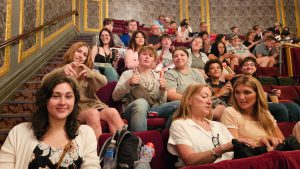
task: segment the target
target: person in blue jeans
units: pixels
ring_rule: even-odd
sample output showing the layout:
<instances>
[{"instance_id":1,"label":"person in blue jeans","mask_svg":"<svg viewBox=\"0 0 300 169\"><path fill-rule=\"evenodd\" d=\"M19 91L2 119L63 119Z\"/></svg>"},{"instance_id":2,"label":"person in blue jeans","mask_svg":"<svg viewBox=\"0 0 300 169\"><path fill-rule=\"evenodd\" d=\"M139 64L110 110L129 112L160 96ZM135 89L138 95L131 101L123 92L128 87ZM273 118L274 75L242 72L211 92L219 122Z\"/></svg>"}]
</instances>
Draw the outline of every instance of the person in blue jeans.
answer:
<instances>
[{"instance_id":1,"label":"person in blue jeans","mask_svg":"<svg viewBox=\"0 0 300 169\"><path fill-rule=\"evenodd\" d=\"M139 64L136 68L123 72L113 92L112 96L113 100L118 101L123 99L127 102L125 106L125 110L123 113L123 117L129 121L129 126L131 131L147 131L147 117L150 112L155 112L158 117L163 117L167 119L166 128L170 127L172 115L176 110L180 103L179 101L167 102L166 84L166 80L163 76L163 72L156 73L152 68L154 67L157 55L154 49L148 46L144 46L139 50L138 55Z\"/></svg>"}]
</instances>

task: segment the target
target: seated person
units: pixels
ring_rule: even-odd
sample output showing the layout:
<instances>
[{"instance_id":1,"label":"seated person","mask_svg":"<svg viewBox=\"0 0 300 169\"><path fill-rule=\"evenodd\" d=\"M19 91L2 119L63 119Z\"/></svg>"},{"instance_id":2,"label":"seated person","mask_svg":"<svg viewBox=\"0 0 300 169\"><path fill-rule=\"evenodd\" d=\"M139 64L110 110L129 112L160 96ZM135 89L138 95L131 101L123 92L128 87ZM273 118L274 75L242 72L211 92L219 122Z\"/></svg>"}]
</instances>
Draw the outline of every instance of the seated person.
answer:
<instances>
[{"instance_id":1,"label":"seated person","mask_svg":"<svg viewBox=\"0 0 300 169\"><path fill-rule=\"evenodd\" d=\"M208 77L205 82L213 89L213 100L212 98L213 103L212 108L215 109L214 112L214 118L215 120L219 121L224 109L228 106L229 98L231 94L232 91L232 87L230 82L221 81L220 79L222 75L223 68L222 64L219 60L215 59L213 59L208 61L205 65L204 70Z\"/></svg>"},{"instance_id":2,"label":"seated person","mask_svg":"<svg viewBox=\"0 0 300 169\"><path fill-rule=\"evenodd\" d=\"M174 21L170 21L170 26L166 31L166 32L170 37L171 35L172 40L175 36L176 38L177 27L177 23Z\"/></svg>"},{"instance_id":3,"label":"seated person","mask_svg":"<svg viewBox=\"0 0 300 169\"><path fill-rule=\"evenodd\" d=\"M112 34L110 30L106 28L104 28L100 31L99 36L99 46L93 46L91 53L94 63L94 68L104 75L105 75L107 79L109 82L114 81L118 81L118 74L115 68L117 66L118 58L117 50L115 49L114 48L115 52L112 52L111 48L114 47L114 43Z\"/></svg>"},{"instance_id":4,"label":"seated person","mask_svg":"<svg viewBox=\"0 0 300 169\"><path fill-rule=\"evenodd\" d=\"M231 32L237 34L238 36L239 32L239 27L235 26L234 26L230 28Z\"/></svg>"},{"instance_id":5,"label":"seated person","mask_svg":"<svg viewBox=\"0 0 300 169\"><path fill-rule=\"evenodd\" d=\"M181 20L180 26L177 31L176 36L176 41L179 42L187 43L192 41L192 38L189 37L189 32L188 27L189 27L188 23L184 20L182 22Z\"/></svg>"},{"instance_id":6,"label":"seated person","mask_svg":"<svg viewBox=\"0 0 300 169\"><path fill-rule=\"evenodd\" d=\"M276 52L275 45L276 41L277 41L275 37L273 36L267 36L263 43L256 45L255 49L254 49L253 53L258 59L261 58L265 58L263 57L269 58L269 62L267 66L268 67L273 67L276 62L277 62L276 60L278 57L279 53Z\"/></svg>"},{"instance_id":7,"label":"seated person","mask_svg":"<svg viewBox=\"0 0 300 169\"><path fill-rule=\"evenodd\" d=\"M244 42L243 43L249 50L251 53L252 53L255 48L256 45L259 44L259 41L255 41L254 39L255 35L255 33L252 29L251 31L247 32L246 37L244 38L246 38Z\"/></svg>"},{"instance_id":8,"label":"seated person","mask_svg":"<svg viewBox=\"0 0 300 169\"><path fill-rule=\"evenodd\" d=\"M108 123L110 132L113 133L124 126L124 123L120 116L118 111L114 108L110 108L105 104L100 101L96 94L98 90L107 84L107 78L96 70L93 70L93 63L89 46L84 42L76 42L68 49L64 56L63 66L59 68L55 69L43 77L42 82L42 86L50 78L55 76L62 75L70 78L74 80L78 84L78 88L80 95L80 100L78 104L79 110L79 114L77 118L81 123L85 123L93 128L97 138L97 140L102 133L100 119Z\"/></svg>"},{"instance_id":9,"label":"seated person","mask_svg":"<svg viewBox=\"0 0 300 169\"><path fill-rule=\"evenodd\" d=\"M293 130L292 135L296 137L299 143L300 141L300 122L297 122L294 127Z\"/></svg>"},{"instance_id":10,"label":"seated person","mask_svg":"<svg viewBox=\"0 0 300 169\"><path fill-rule=\"evenodd\" d=\"M120 38L126 47L128 47L130 42L131 37L134 32L137 31L137 23L138 25L137 20L136 22L133 18L132 20L129 20L127 24L128 29L128 33L127 34L123 34Z\"/></svg>"},{"instance_id":11,"label":"seated person","mask_svg":"<svg viewBox=\"0 0 300 169\"><path fill-rule=\"evenodd\" d=\"M276 103L268 102L268 107L271 113L278 122L291 121L299 121L300 119L300 106L295 103ZM247 57L242 61L241 62L241 67L242 75L257 77L255 73L257 68L257 63L255 58L251 57ZM236 77L232 78L231 82L233 85L237 78L239 78L241 75L237 75ZM279 98L282 90L276 90L276 93Z\"/></svg>"},{"instance_id":12,"label":"seated person","mask_svg":"<svg viewBox=\"0 0 300 169\"><path fill-rule=\"evenodd\" d=\"M154 24L152 25L151 25L150 29L150 33L151 33L148 37L148 46L150 46L156 50L160 48L161 46L160 40L161 32L159 26L155 24Z\"/></svg>"},{"instance_id":13,"label":"seated person","mask_svg":"<svg viewBox=\"0 0 300 169\"><path fill-rule=\"evenodd\" d=\"M165 23L165 15L162 14L161 13L157 19L153 21L153 24L157 25L158 26L159 26L161 32L164 32L165 31L164 27Z\"/></svg>"},{"instance_id":14,"label":"seated person","mask_svg":"<svg viewBox=\"0 0 300 169\"><path fill-rule=\"evenodd\" d=\"M130 41L130 43L127 51L126 52L125 61L125 65L127 69L132 69L136 68L139 62L138 59L138 53L139 49L146 45L147 39L146 34L142 31L138 31L140 30L136 31L132 34L132 38Z\"/></svg>"},{"instance_id":15,"label":"seated person","mask_svg":"<svg viewBox=\"0 0 300 169\"><path fill-rule=\"evenodd\" d=\"M172 46L172 44L171 37L167 34L165 34L160 37L160 42L162 46L162 49L157 51L158 59L157 57L156 63L155 72L166 71L175 67L175 66L173 63L172 55L171 51L174 46Z\"/></svg>"},{"instance_id":16,"label":"seated person","mask_svg":"<svg viewBox=\"0 0 300 169\"><path fill-rule=\"evenodd\" d=\"M202 52L205 52L203 53L208 54L211 47L211 44L210 37L207 31L202 31L198 33L198 36L202 38L204 43L203 44L203 48Z\"/></svg>"},{"instance_id":17,"label":"seated person","mask_svg":"<svg viewBox=\"0 0 300 169\"><path fill-rule=\"evenodd\" d=\"M115 47L121 48L125 48L125 46L121 39L120 38L117 34L113 33L112 36L113 34L113 39ZM109 29L112 33L113 31L113 20L109 18L105 18L103 21L103 27ZM98 35L97 41L98 41L99 37Z\"/></svg>"},{"instance_id":18,"label":"seated person","mask_svg":"<svg viewBox=\"0 0 300 169\"><path fill-rule=\"evenodd\" d=\"M250 76L242 76L235 81L233 88L232 107L228 107L225 109L221 118L221 122L226 126L231 133L234 138L241 138L248 139L254 141L258 146L265 145L269 151L274 150L284 139L284 137L277 125L276 121L269 111L266 98L262 87L259 81L254 78Z\"/></svg>"},{"instance_id":19,"label":"seated person","mask_svg":"<svg viewBox=\"0 0 300 169\"><path fill-rule=\"evenodd\" d=\"M172 154L178 156L178 162L174 165L177 167L205 164L218 162L224 160L228 160L233 158L233 146L231 142L233 138L230 133L222 123L211 120L212 116L211 110L212 102L211 100L212 94L208 86L199 84L193 84L188 87L183 94L179 110L174 115L172 124L170 130L170 134L167 147L168 151ZM238 140L242 142L254 146L254 144L243 139Z\"/></svg>"},{"instance_id":20,"label":"seated person","mask_svg":"<svg viewBox=\"0 0 300 169\"><path fill-rule=\"evenodd\" d=\"M206 54L202 52L201 51L201 50L203 46L203 41L201 37L197 36L198 37L194 37L191 44L191 48L187 50L189 53L190 54L189 59L189 66L190 64L192 68L199 70L199 73L201 73L203 77L206 77L206 75L204 71L204 67L205 63L209 60Z\"/></svg>"},{"instance_id":21,"label":"seated person","mask_svg":"<svg viewBox=\"0 0 300 169\"><path fill-rule=\"evenodd\" d=\"M198 70L191 68L188 64L189 59L189 55L188 51L184 48L182 47L178 47L180 48L176 48L173 52L173 62L175 66L174 68L167 71L164 75L167 81L167 96L169 101L180 100L185 89L191 84L199 83L201 84L205 84L205 81L202 75L198 73Z\"/></svg>"},{"instance_id":22,"label":"seated person","mask_svg":"<svg viewBox=\"0 0 300 169\"><path fill-rule=\"evenodd\" d=\"M48 79L42 85L37 92L36 101L37 108L32 117L31 122L25 122L17 125L10 131L0 151L0 169L8 168L12 169L31 168L71 168L94 169L100 169L99 160L97 153L97 140L92 128L86 125L80 125L76 118L79 114L78 107L80 96L78 90L74 81L68 78L58 75Z\"/></svg>"},{"instance_id":23,"label":"seated person","mask_svg":"<svg viewBox=\"0 0 300 169\"><path fill-rule=\"evenodd\" d=\"M179 105L179 101L167 102L166 84L166 80L163 76L163 72L157 73L152 69L154 63L157 57L155 50L153 48L145 46L140 49L138 55L139 64L137 68L123 72L113 92L112 96L113 100L117 101L123 99L121 98L126 97L127 105L125 105L126 109L124 111L123 115L129 122L129 126L131 131L147 131L147 117L149 112L156 112L159 117L163 117L168 119L166 127L169 128L171 121L171 117L173 113Z\"/></svg>"},{"instance_id":24,"label":"seated person","mask_svg":"<svg viewBox=\"0 0 300 169\"><path fill-rule=\"evenodd\" d=\"M238 57L237 57L232 53L228 53L226 49L225 44L221 41L218 42L214 43L213 42L210 54L208 56L209 59L217 59L221 61L221 62L225 64L225 67L229 66L229 69L226 69L225 75L232 74L234 74L233 69L234 71L235 65L238 65L238 61L239 61Z\"/></svg>"}]
</instances>

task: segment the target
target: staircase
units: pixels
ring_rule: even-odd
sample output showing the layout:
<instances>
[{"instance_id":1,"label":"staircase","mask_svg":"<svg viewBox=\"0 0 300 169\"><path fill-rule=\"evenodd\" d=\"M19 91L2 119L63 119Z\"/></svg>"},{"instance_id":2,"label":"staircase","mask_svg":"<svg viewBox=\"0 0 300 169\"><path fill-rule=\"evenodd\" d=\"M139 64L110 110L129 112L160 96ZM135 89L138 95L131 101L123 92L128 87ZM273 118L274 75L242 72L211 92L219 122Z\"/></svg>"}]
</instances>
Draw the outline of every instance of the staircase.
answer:
<instances>
[{"instance_id":1,"label":"staircase","mask_svg":"<svg viewBox=\"0 0 300 169\"><path fill-rule=\"evenodd\" d=\"M71 45L76 42L81 41L88 43L91 48L92 46L92 35L79 35L81 36L76 36L60 49L52 57L49 61L45 63L35 76L23 84L21 88L15 91L14 95L11 99L4 102L0 107L0 147L1 147L7 135L12 127L22 122L28 121L32 112L34 111L35 107L35 95L37 90L41 83L41 81L45 74L46 74L58 67L62 64L63 58L64 53L68 50Z\"/></svg>"}]
</instances>

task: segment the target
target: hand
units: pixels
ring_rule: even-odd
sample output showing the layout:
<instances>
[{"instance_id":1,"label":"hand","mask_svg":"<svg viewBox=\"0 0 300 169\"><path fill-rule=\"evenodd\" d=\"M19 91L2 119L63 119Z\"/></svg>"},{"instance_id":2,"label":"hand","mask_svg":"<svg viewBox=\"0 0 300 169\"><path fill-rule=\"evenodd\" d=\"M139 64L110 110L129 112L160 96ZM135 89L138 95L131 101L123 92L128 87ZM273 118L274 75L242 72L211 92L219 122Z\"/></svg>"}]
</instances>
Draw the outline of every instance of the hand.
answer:
<instances>
[{"instance_id":1,"label":"hand","mask_svg":"<svg viewBox=\"0 0 300 169\"><path fill-rule=\"evenodd\" d=\"M75 69L76 68L78 64L76 62L72 62L72 63L66 65L64 69L64 72L66 76L72 76L77 77L77 73Z\"/></svg>"},{"instance_id":2,"label":"hand","mask_svg":"<svg viewBox=\"0 0 300 169\"><path fill-rule=\"evenodd\" d=\"M129 80L129 84L132 86L139 84L140 79L140 75L138 71L138 68L137 67L133 69L133 74L131 78Z\"/></svg>"},{"instance_id":3,"label":"hand","mask_svg":"<svg viewBox=\"0 0 300 169\"><path fill-rule=\"evenodd\" d=\"M255 142L251 139L245 138L238 138L237 140L241 143L242 143L253 148L257 146Z\"/></svg>"},{"instance_id":4,"label":"hand","mask_svg":"<svg viewBox=\"0 0 300 169\"><path fill-rule=\"evenodd\" d=\"M273 148L275 148L280 144L282 143L282 140L279 138L271 136L269 136L261 138L259 142L264 145L267 146L268 151L271 151L275 149Z\"/></svg>"},{"instance_id":5,"label":"hand","mask_svg":"<svg viewBox=\"0 0 300 169\"><path fill-rule=\"evenodd\" d=\"M79 64L77 67L77 76L78 80L80 78L86 78L87 74L87 70L88 68L83 64Z\"/></svg>"},{"instance_id":6,"label":"hand","mask_svg":"<svg viewBox=\"0 0 300 169\"><path fill-rule=\"evenodd\" d=\"M164 77L164 71L160 71L160 80L159 78L160 88L159 86L160 90L164 90L162 91L166 90L166 79Z\"/></svg>"}]
</instances>

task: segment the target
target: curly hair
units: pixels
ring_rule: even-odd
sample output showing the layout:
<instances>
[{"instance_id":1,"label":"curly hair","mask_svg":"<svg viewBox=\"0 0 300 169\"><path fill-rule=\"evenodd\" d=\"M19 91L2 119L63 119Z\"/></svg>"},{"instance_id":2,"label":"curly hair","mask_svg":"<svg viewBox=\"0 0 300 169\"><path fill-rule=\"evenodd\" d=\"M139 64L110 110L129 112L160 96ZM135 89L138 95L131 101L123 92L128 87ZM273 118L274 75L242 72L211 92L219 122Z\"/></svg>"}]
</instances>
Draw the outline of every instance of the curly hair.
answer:
<instances>
[{"instance_id":1,"label":"curly hair","mask_svg":"<svg viewBox=\"0 0 300 169\"><path fill-rule=\"evenodd\" d=\"M69 139L73 139L78 135L77 133L79 126L77 119L76 119L79 113L78 110L78 103L80 99L80 96L75 83L72 79L62 76L55 76L52 78L47 79L39 89L37 92L36 97L36 105L37 109L36 110L33 114L31 118L32 130L33 128L34 134L38 140L42 140L44 137L49 128L49 121L48 117L49 113L47 108L47 104L51 97L52 97L53 89L58 85L62 83L68 83L71 87L74 93L75 98L74 107L71 113L68 115L65 126L65 130Z\"/></svg>"},{"instance_id":2,"label":"curly hair","mask_svg":"<svg viewBox=\"0 0 300 169\"><path fill-rule=\"evenodd\" d=\"M80 47L84 46L88 48L88 55L86 60L84 64L89 68L92 69L93 67L93 61L91 55L91 50L88 44L84 42L77 42L73 44L67 51L64 55L63 61L63 65L69 64L70 63L74 61L74 57L75 53Z\"/></svg>"}]
</instances>

